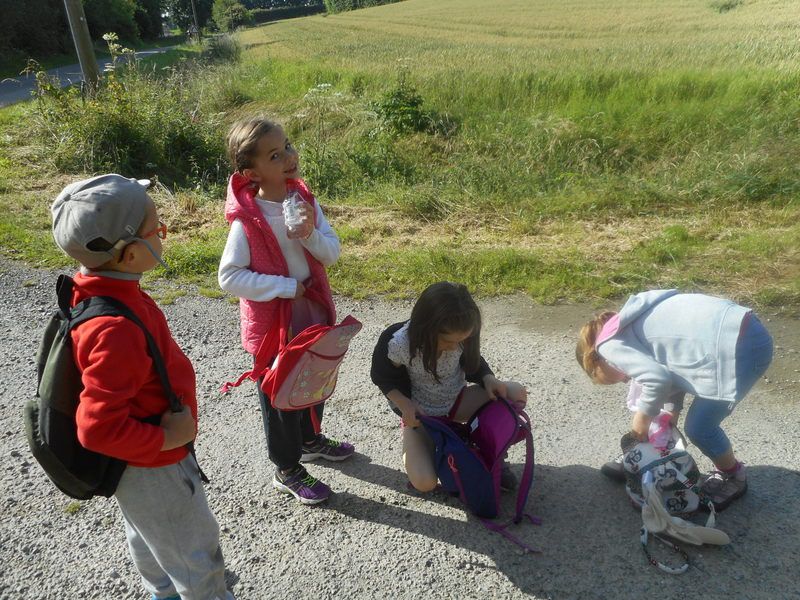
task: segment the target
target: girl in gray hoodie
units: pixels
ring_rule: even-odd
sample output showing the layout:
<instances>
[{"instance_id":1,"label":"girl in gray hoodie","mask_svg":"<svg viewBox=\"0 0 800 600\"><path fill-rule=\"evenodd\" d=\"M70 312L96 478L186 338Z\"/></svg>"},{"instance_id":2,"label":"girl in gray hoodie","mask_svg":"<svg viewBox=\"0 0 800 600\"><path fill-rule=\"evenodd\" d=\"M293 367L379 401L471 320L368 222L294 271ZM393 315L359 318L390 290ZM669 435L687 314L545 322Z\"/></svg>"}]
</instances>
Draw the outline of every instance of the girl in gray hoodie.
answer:
<instances>
[{"instance_id":1,"label":"girl in gray hoodie","mask_svg":"<svg viewBox=\"0 0 800 600\"><path fill-rule=\"evenodd\" d=\"M632 295L619 312L603 312L582 328L576 350L577 361L595 383L611 384L630 380L635 401L632 431L640 440L647 440L650 423L662 410L671 414L673 422L677 422L686 392L695 398L685 419L685 431L689 438L714 463L716 470L701 485L718 510L722 510L748 490L744 466L735 456L731 443L720 425L768 368L772 359L773 345L770 335L751 310L724 299L698 294L686 294L673 290L655 290ZM609 465L604 465L603 472L613 477L617 472Z\"/></svg>"}]
</instances>

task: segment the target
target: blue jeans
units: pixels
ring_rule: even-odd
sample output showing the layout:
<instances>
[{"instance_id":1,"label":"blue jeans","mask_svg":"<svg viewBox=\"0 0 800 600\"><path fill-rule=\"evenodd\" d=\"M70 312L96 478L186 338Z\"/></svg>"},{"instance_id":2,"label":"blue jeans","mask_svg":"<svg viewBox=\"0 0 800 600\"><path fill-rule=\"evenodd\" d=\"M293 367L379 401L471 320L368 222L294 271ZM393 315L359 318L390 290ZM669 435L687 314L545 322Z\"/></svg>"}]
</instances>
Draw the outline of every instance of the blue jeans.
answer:
<instances>
[{"instance_id":1,"label":"blue jeans","mask_svg":"<svg viewBox=\"0 0 800 600\"><path fill-rule=\"evenodd\" d=\"M755 315L751 313L746 316L736 347L736 402L728 402L696 397L686 416L685 431L690 440L707 456L713 460L726 453L731 447L730 441L720 426L721 422L732 412L735 406L750 390L771 364L773 353L773 341L767 330Z\"/></svg>"}]
</instances>

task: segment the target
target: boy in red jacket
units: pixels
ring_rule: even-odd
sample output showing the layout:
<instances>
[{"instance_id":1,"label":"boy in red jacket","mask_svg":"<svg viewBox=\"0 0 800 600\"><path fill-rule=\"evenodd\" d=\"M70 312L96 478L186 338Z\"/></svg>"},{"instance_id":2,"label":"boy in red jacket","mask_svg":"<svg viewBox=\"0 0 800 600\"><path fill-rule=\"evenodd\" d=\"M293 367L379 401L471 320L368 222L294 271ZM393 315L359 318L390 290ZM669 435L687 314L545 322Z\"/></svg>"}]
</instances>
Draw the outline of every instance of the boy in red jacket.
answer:
<instances>
[{"instance_id":1,"label":"boy in red jacket","mask_svg":"<svg viewBox=\"0 0 800 600\"><path fill-rule=\"evenodd\" d=\"M128 462L115 494L124 519L129 550L146 588L154 599L230 600L234 597L226 590L218 524L208 506L196 462L185 446L195 438L197 411L194 368L171 336L164 314L138 284L142 274L160 263L166 228L159 220L156 207L146 192L147 183L109 173L66 186L52 206L54 238L60 249L83 265L74 279L73 305L91 296L109 296L122 302L142 321L155 340L165 364L172 388L183 403L182 412L172 413L140 328L126 317L95 317L72 330L73 353L84 387L76 415L78 438L84 448ZM143 419L161 414L160 426L144 423Z\"/></svg>"}]
</instances>

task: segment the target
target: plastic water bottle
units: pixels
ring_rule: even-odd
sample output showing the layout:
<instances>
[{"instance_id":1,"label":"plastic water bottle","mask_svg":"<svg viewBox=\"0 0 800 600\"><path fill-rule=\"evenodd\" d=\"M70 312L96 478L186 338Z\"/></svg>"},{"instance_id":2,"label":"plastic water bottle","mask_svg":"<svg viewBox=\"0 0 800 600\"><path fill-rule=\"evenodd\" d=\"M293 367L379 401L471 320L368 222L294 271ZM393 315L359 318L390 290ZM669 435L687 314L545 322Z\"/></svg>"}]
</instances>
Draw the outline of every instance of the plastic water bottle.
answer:
<instances>
[{"instance_id":1,"label":"plastic water bottle","mask_svg":"<svg viewBox=\"0 0 800 600\"><path fill-rule=\"evenodd\" d=\"M286 198L282 204L285 223L289 234L295 233L300 225L303 223L303 218L300 207L304 201L298 192L291 192Z\"/></svg>"},{"instance_id":2,"label":"plastic water bottle","mask_svg":"<svg viewBox=\"0 0 800 600\"><path fill-rule=\"evenodd\" d=\"M671 414L662 411L651 423L648 434L648 440L657 450L665 450L672 436Z\"/></svg>"}]
</instances>

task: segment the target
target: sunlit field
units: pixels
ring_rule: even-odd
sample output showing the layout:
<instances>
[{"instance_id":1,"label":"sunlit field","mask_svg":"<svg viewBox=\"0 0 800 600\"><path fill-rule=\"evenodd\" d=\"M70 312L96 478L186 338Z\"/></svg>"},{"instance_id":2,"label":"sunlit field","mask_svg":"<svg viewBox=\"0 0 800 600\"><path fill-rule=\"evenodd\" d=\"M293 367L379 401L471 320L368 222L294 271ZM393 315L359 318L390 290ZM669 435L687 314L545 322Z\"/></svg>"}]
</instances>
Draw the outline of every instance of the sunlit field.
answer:
<instances>
[{"instance_id":1,"label":"sunlit field","mask_svg":"<svg viewBox=\"0 0 800 600\"><path fill-rule=\"evenodd\" d=\"M242 61L208 77L197 93L217 99L225 125L237 117L261 111L281 121L298 144L305 174L343 239L343 258L333 270L334 287L345 294L411 294L437 279L461 280L483 295L522 291L543 302L617 297L646 287L671 286L722 293L753 303L794 304L800 299L800 161L800 9L791 1L617 0L602 3L571 0L409 0L395 4L343 14L289 20L239 32ZM191 225L181 232L171 250L177 273L202 278L218 258L224 238L220 204L205 197L191 204L199 239ZM162 201L176 220L186 219L185 204L166 194Z\"/></svg>"}]
</instances>

